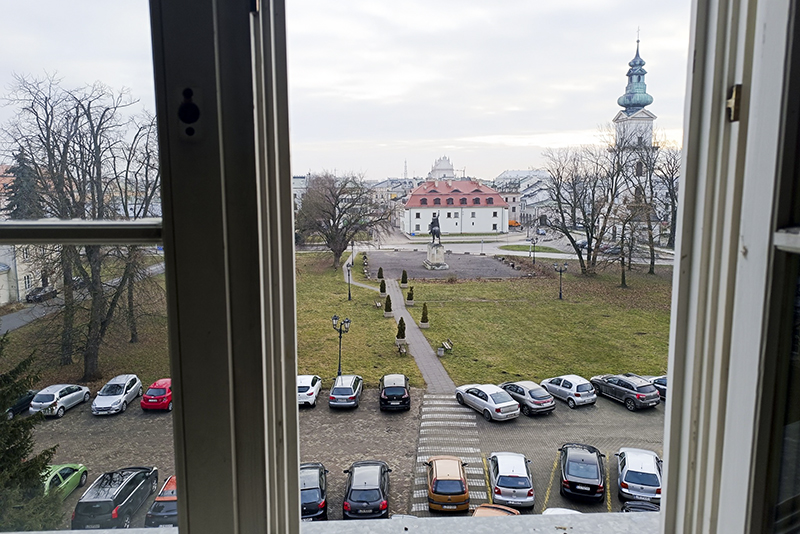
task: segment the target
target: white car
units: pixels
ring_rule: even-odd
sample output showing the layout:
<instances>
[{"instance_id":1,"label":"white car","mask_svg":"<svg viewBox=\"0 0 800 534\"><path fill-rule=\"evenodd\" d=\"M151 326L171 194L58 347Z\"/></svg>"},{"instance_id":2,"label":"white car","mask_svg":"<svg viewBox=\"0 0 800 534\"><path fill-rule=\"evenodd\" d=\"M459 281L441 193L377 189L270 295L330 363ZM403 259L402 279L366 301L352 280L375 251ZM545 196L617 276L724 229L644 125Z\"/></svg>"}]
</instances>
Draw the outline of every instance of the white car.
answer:
<instances>
[{"instance_id":1,"label":"white car","mask_svg":"<svg viewBox=\"0 0 800 534\"><path fill-rule=\"evenodd\" d=\"M116 377L109 381L98 393L92 404L91 410L94 415L102 415L125 412L130 403L143 394L143 387L139 378L134 374L124 374Z\"/></svg>"},{"instance_id":2,"label":"white car","mask_svg":"<svg viewBox=\"0 0 800 534\"><path fill-rule=\"evenodd\" d=\"M299 406L306 405L313 407L316 405L317 400L321 387L321 378L316 375L298 375L297 380L297 397Z\"/></svg>"},{"instance_id":3,"label":"white car","mask_svg":"<svg viewBox=\"0 0 800 534\"><path fill-rule=\"evenodd\" d=\"M49 386L39 391L33 399L29 409L29 414L34 414L40 412L47 416L63 417L65 411L82 402L87 402L90 398L90 392L88 388L84 386L64 384Z\"/></svg>"},{"instance_id":4,"label":"white car","mask_svg":"<svg viewBox=\"0 0 800 534\"><path fill-rule=\"evenodd\" d=\"M565 401L571 410L579 405L596 404L597 397L594 388L590 382L584 378L577 375L562 375L562 376L546 379L541 382L541 386L545 388L550 394Z\"/></svg>"},{"instance_id":5,"label":"white car","mask_svg":"<svg viewBox=\"0 0 800 534\"><path fill-rule=\"evenodd\" d=\"M497 420L506 420L517 418L520 413L520 406L507 392L496 385L492 384L470 384L456 388L456 399L460 404L464 404L474 409L483 415L484 419L488 421Z\"/></svg>"}]
</instances>

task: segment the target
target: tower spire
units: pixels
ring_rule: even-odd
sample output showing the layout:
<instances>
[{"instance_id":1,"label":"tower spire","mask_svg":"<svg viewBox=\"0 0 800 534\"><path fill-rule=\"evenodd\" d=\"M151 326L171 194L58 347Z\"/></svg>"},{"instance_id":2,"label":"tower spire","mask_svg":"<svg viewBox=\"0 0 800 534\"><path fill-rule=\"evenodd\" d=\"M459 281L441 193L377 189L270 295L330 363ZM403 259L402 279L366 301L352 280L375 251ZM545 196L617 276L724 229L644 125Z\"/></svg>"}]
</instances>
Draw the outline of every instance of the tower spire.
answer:
<instances>
[{"instance_id":1,"label":"tower spire","mask_svg":"<svg viewBox=\"0 0 800 534\"><path fill-rule=\"evenodd\" d=\"M646 92L645 76L648 72L644 69L645 61L640 57L639 48L639 31L637 28L636 55L629 63L629 69L627 73L628 81L625 94L618 98L618 105L624 108L625 114L630 116L653 102L653 97Z\"/></svg>"}]
</instances>

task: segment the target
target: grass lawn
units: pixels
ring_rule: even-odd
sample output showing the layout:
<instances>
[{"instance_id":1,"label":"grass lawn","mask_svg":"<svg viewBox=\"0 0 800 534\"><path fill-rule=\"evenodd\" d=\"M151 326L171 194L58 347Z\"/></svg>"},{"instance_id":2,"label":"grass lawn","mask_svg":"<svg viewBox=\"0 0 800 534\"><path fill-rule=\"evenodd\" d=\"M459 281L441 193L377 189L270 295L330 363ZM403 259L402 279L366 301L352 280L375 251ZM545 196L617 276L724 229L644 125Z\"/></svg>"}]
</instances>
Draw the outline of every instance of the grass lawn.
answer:
<instances>
[{"instance_id":1,"label":"grass lawn","mask_svg":"<svg viewBox=\"0 0 800 534\"><path fill-rule=\"evenodd\" d=\"M382 309L375 309L374 300L380 300L377 292L351 285L352 301L347 300L347 284L340 270L334 271L331 266L330 253L305 253L297 255L296 266L298 341L298 374L317 374L324 379L323 387L329 387L336 375L338 363L338 333L332 327L331 317L335 314L352 320L349 332L342 337L342 374L360 374L368 387L376 387L381 376L388 373L403 373L410 377L412 387L424 387L424 381L411 355L400 356L394 344L397 328L394 318L384 318ZM361 259L359 254L356 265Z\"/></svg>"},{"instance_id":2,"label":"grass lawn","mask_svg":"<svg viewBox=\"0 0 800 534\"><path fill-rule=\"evenodd\" d=\"M522 251L527 252L533 249L528 245L503 245L499 247L501 250L518 251ZM564 253L564 251L556 248L538 245L535 245L535 252L558 253Z\"/></svg>"},{"instance_id":3,"label":"grass lawn","mask_svg":"<svg viewBox=\"0 0 800 534\"><path fill-rule=\"evenodd\" d=\"M412 316L419 321L423 302L428 304L430 328L422 331L435 349L448 337L454 341L454 351L440 359L456 384L494 382L522 379L540 380L561 374L574 373L589 378L595 374L631 372L642 374L663 374L667 368L671 272L671 267L661 267L656 276L633 272L628 273L628 289L619 288L618 272L610 270L593 277L576 276L577 266L564 276L564 300L558 301L558 279L554 276L502 281L415 282L415 307L411 308Z\"/></svg>"}]
</instances>

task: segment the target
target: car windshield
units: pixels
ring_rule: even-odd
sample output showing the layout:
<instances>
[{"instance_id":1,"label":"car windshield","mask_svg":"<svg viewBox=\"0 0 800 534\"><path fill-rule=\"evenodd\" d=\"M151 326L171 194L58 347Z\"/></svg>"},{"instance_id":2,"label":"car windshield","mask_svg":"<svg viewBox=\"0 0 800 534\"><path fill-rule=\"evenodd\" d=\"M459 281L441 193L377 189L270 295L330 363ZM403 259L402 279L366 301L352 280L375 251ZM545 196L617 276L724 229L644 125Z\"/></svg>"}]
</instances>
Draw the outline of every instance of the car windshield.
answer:
<instances>
[{"instance_id":1,"label":"car windshield","mask_svg":"<svg viewBox=\"0 0 800 534\"><path fill-rule=\"evenodd\" d=\"M332 395L352 395L352 389L348 387L335 387L331 392Z\"/></svg>"},{"instance_id":2,"label":"car windshield","mask_svg":"<svg viewBox=\"0 0 800 534\"><path fill-rule=\"evenodd\" d=\"M177 500L171 501L155 501L152 506L150 510L152 513L165 514L177 514Z\"/></svg>"},{"instance_id":3,"label":"car windshield","mask_svg":"<svg viewBox=\"0 0 800 534\"><path fill-rule=\"evenodd\" d=\"M530 397L537 400L550 399L550 394L546 390L542 389L537 389L535 390L530 390L529 393Z\"/></svg>"},{"instance_id":4,"label":"car windshield","mask_svg":"<svg viewBox=\"0 0 800 534\"><path fill-rule=\"evenodd\" d=\"M151 396L161 396L165 395L166 391L166 389L162 388L151 388L147 390L146 395Z\"/></svg>"},{"instance_id":5,"label":"car windshield","mask_svg":"<svg viewBox=\"0 0 800 534\"><path fill-rule=\"evenodd\" d=\"M597 465L584 462L574 461L569 461L568 464L567 472L569 476L588 479L595 479L599 478L599 473Z\"/></svg>"},{"instance_id":6,"label":"car windshield","mask_svg":"<svg viewBox=\"0 0 800 534\"><path fill-rule=\"evenodd\" d=\"M406 393L405 388L401 387L388 387L384 389L384 393L388 396L401 396L405 394Z\"/></svg>"},{"instance_id":7,"label":"car windshield","mask_svg":"<svg viewBox=\"0 0 800 534\"><path fill-rule=\"evenodd\" d=\"M512 397L505 391L500 391L502 392L497 392L490 395L495 404L500 404L513 401Z\"/></svg>"},{"instance_id":8,"label":"car windshield","mask_svg":"<svg viewBox=\"0 0 800 534\"><path fill-rule=\"evenodd\" d=\"M640 386L636 388L637 392L642 393L653 393L657 391L657 390L654 385L650 384L645 384L647 385Z\"/></svg>"},{"instance_id":9,"label":"car windshield","mask_svg":"<svg viewBox=\"0 0 800 534\"><path fill-rule=\"evenodd\" d=\"M117 396L123 394L123 386L120 384L106 384L98 393L99 396Z\"/></svg>"},{"instance_id":10,"label":"car windshield","mask_svg":"<svg viewBox=\"0 0 800 534\"><path fill-rule=\"evenodd\" d=\"M303 393L307 392L310 388L310 386L298 386L297 389L298 393Z\"/></svg>"},{"instance_id":11,"label":"car windshield","mask_svg":"<svg viewBox=\"0 0 800 534\"><path fill-rule=\"evenodd\" d=\"M301 489L301 503L304 504L315 503L319 502L321 495L320 488L310 488L306 489Z\"/></svg>"},{"instance_id":12,"label":"car windshield","mask_svg":"<svg viewBox=\"0 0 800 534\"><path fill-rule=\"evenodd\" d=\"M75 513L77 515L89 515L94 516L108 514L112 513L113 505L113 501L85 502L81 502L79 501L76 506Z\"/></svg>"},{"instance_id":13,"label":"car windshield","mask_svg":"<svg viewBox=\"0 0 800 534\"><path fill-rule=\"evenodd\" d=\"M39 393L34 397L33 402L40 403L48 402L52 402L55 398L54 394L48 393Z\"/></svg>"},{"instance_id":14,"label":"car windshield","mask_svg":"<svg viewBox=\"0 0 800 534\"><path fill-rule=\"evenodd\" d=\"M647 473L635 471L628 471L623 479L628 483L654 487L659 487L660 485L659 480L657 475L653 473Z\"/></svg>"},{"instance_id":15,"label":"car windshield","mask_svg":"<svg viewBox=\"0 0 800 534\"><path fill-rule=\"evenodd\" d=\"M530 481L527 477L517 476L500 476L497 482L497 486L505 488L516 489L526 489L531 487Z\"/></svg>"},{"instance_id":16,"label":"car windshield","mask_svg":"<svg viewBox=\"0 0 800 534\"><path fill-rule=\"evenodd\" d=\"M463 483L461 480L437 480L434 485L434 493L445 495L456 495L463 494L465 491Z\"/></svg>"},{"instance_id":17,"label":"car windshield","mask_svg":"<svg viewBox=\"0 0 800 534\"><path fill-rule=\"evenodd\" d=\"M378 489L353 489L350 493L349 501L360 502L371 502L376 501L381 499L380 492Z\"/></svg>"},{"instance_id":18,"label":"car windshield","mask_svg":"<svg viewBox=\"0 0 800 534\"><path fill-rule=\"evenodd\" d=\"M579 392L588 392L593 390L593 386L588 383L584 383L586 384L578 384L576 390Z\"/></svg>"}]
</instances>

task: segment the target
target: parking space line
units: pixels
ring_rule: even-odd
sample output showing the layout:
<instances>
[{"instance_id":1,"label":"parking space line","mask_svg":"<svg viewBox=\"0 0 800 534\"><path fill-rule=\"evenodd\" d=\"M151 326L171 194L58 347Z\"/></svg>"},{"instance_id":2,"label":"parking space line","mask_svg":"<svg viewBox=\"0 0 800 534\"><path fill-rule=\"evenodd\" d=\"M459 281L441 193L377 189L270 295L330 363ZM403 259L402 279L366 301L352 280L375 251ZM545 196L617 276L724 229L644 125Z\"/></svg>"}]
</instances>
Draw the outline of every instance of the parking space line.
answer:
<instances>
[{"instance_id":1,"label":"parking space line","mask_svg":"<svg viewBox=\"0 0 800 534\"><path fill-rule=\"evenodd\" d=\"M556 455L551 472L550 478L546 492L545 497L544 506L542 510L543 511L547 509L547 504L549 500L555 473L557 468L560 456L560 450Z\"/></svg>"},{"instance_id":2,"label":"parking space line","mask_svg":"<svg viewBox=\"0 0 800 534\"><path fill-rule=\"evenodd\" d=\"M611 500L610 476L610 470L608 467L606 470L606 483L607 511L610 513L612 509Z\"/></svg>"},{"instance_id":3,"label":"parking space line","mask_svg":"<svg viewBox=\"0 0 800 534\"><path fill-rule=\"evenodd\" d=\"M492 504L493 500L489 478L488 471L488 467L486 458L483 453L481 456L483 462L484 468L484 473L485 477L489 503Z\"/></svg>"}]
</instances>

